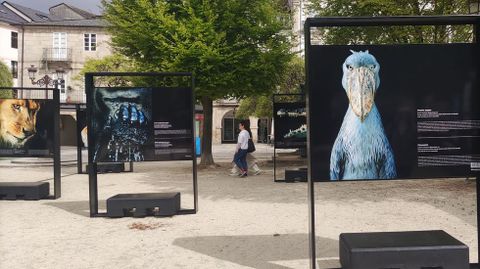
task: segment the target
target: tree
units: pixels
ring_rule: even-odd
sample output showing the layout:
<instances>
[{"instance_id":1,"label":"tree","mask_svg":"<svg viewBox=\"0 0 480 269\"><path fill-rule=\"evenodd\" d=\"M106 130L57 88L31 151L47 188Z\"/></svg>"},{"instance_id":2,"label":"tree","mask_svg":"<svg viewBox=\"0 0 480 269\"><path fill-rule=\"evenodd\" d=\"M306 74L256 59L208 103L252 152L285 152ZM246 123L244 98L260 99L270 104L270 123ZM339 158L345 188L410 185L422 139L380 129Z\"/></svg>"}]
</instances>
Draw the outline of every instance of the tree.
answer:
<instances>
[{"instance_id":1,"label":"tree","mask_svg":"<svg viewBox=\"0 0 480 269\"><path fill-rule=\"evenodd\" d=\"M305 64L303 59L299 57L293 57L291 61L288 64L281 76L281 80L277 82L275 91L269 93L264 95L248 97L241 100L236 116L238 118L246 119L250 116L255 116L261 118L271 118L273 109L272 104L272 93L279 93L285 94L292 93L300 93L301 91L300 86L305 83Z\"/></svg>"},{"instance_id":2,"label":"tree","mask_svg":"<svg viewBox=\"0 0 480 269\"><path fill-rule=\"evenodd\" d=\"M195 96L203 104L204 120L201 165L214 165L212 153L212 116L213 100L232 97L237 98L271 92L292 57L290 50L291 46L289 35L281 31L290 27L288 12L278 5L279 0L169 0L158 1L146 0L112 0L102 2L112 38L112 46L120 53L135 61L139 70L152 71L193 72L195 79Z\"/></svg>"},{"instance_id":3,"label":"tree","mask_svg":"<svg viewBox=\"0 0 480 269\"><path fill-rule=\"evenodd\" d=\"M84 65L82 69L79 73L74 79L80 81L84 81L85 73L92 72L128 72L135 71L135 64L133 61L122 55L117 53L115 53L99 59L93 58L87 60ZM97 84L108 86L125 86L126 81L121 78L117 77L99 77L96 81Z\"/></svg>"},{"instance_id":4,"label":"tree","mask_svg":"<svg viewBox=\"0 0 480 269\"><path fill-rule=\"evenodd\" d=\"M13 85L13 79L12 74L10 70L6 64L1 61L0 62L0 87L12 87ZM13 98L13 94L11 90L0 90L0 98Z\"/></svg>"},{"instance_id":5,"label":"tree","mask_svg":"<svg viewBox=\"0 0 480 269\"><path fill-rule=\"evenodd\" d=\"M472 40L473 36L472 26L441 26L401 26L379 27L346 27L322 29L317 33L324 44L391 44L414 43L436 43L467 42ZM346 17L357 16L382 16L421 15L466 14L468 10L468 5L467 1L450 0L311 0L309 7L317 16L342 16Z\"/></svg>"}]
</instances>

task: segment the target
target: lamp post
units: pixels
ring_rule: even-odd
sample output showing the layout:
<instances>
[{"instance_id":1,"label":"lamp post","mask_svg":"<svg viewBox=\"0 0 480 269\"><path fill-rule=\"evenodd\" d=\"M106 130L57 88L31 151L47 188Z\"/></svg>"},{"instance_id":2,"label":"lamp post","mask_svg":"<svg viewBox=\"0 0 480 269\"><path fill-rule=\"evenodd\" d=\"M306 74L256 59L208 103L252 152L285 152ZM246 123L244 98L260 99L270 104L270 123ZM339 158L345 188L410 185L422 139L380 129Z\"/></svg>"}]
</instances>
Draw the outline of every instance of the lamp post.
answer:
<instances>
[{"instance_id":1,"label":"lamp post","mask_svg":"<svg viewBox=\"0 0 480 269\"><path fill-rule=\"evenodd\" d=\"M37 69L34 65L31 65L31 67L27 68L28 74L32 84L37 85L41 87L45 86L46 89L45 94L45 98L48 99L48 90L47 90L49 86L56 86L59 81L63 80L63 77L65 72L63 68L56 69L55 71L57 79L54 79L46 74L46 75L41 78L37 80L35 80L35 76L38 70Z\"/></svg>"},{"instance_id":2,"label":"lamp post","mask_svg":"<svg viewBox=\"0 0 480 269\"><path fill-rule=\"evenodd\" d=\"M469 0L469 7L468 5L469 10L469 14L480 14L480 0Z\"/></svg>"}]
</instances>

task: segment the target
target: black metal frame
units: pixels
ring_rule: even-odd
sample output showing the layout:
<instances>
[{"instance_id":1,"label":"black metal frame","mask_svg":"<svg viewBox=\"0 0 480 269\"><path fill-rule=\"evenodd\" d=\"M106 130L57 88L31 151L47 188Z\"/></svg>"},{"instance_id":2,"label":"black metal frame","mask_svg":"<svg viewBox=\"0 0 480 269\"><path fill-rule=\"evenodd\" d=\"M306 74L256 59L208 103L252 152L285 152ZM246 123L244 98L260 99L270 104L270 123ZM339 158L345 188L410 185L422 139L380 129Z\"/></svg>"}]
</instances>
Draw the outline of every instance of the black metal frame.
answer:
<instances>
[{"instance_id":1,"label":"black metal frame","mask_svg":"<svg viewBox=\"0 0 480 269\"><path fill-rule=\"evenodd\" d=\"M332 27L365 26L407 26L430 25L473 25L474 29L474 44L476 44L477 49L480 53L480 16L476 15L459 15L457 16L409 16L387 17L334 17L308 18L305 22L304 28L305 40L305 55L306 79L306 88L307 92L306 99L307 107L310 107L309 93L310 89L309 72L309 54L311 43L311 28ZM308 178L309 219L309 240L310 262L310 268L316 269L316 253L315 230L315 211L314 182L311 176L311 169L309 169ZM480 206L480 173L476 171L476 191L477 211L477 246L478 258L480 261L480 233L478 229L480 226L480 216L478 207ZM307 140L308 167L311 168L310 143L310 135L308 132ZM307 125L310 126L310 120L309 109L307 109ZM480 60L478 60L478 70L480 70Z\"/></svg>"},{"instance_id":2,"label":"black metal frame","mask_svg":"<svg viewBox=\"0 0 480 269\"><path fill-rule=\"evenodd\" d=\"M284 179L282 180L278 180L276 176L276 137L274 137L273 146L273 182L288 182ZM272 97L272 104L273 108L276 102L276 98L279 97L299 96L300 97L302 101L304 101L306 96L304 93L293 93L291 94L273 94ZM297 148L299 147L294 147ZM286 149L288 148L283 148Z\"/></svg>"},{"instance_id":3,"label":"black metal frame","mask_svg":"<svg viewBox=\"0 0 480 269\"><path fill-rule=\"evenodd\" d=\"M87 119L91 119L93 112L91 108L92 101L92 97L90 93L95 87L94 81L95 77L156 77L160 78L175 77L190 77L192 93L191 108L192 106L192 119L191 123L192 131L192 143L191 147L192 151L192 171L193 185L194 205L193 209L181 209L178 214L196 214L198 210L198 194L197 171L197 162L195 144L195 136L194 132L195 128L195 97L193 93L195 82L194 77L192 73L184 72L169 73L167 72L148 72L144 73L134 72L94 72L94 73L85 73L85 90L87 94ZM98 195L97 172L97 163L93 162L94 158L94 153L93 149L95 144L93 130L91 121L87 120L88 132L88 161L89 167L88 171L89 177L89 195L90 217L106 217L106 213L98 213Z\"/></svg>"},{"instance_id":4,"label":"black metal frame","mask_svg":"<svg viewBox=\"0 0 480 269\"><path fill-rule=\"evenodd\" d=\"M75 104L76 118L76 133L77 137L76 141L77 147L77 173L80 174L88 174L88 172L83 170L83 157L82 155L83 149L80 144L83 144L81 137L82 126L80 125L79 118L80 112L88 110L87 109L86 104ZM129 162L129 170L125 171L126 172L133 172L133 162ZM88 123L88 118L87 121Z\"/></svg>"},{"instance_id":5,"label":"black metal frame","mask_svg":"<svg viewBox=\"0 0 480 269\"><path fill-rule=\"evenodd\" d=\"M52 199L57 199L61 197L61 162L60 139L60 95L57 82L54 86L54 88L22 87L0 87L0 90L8 90L19 91L23 90L34 91L45 91L47 94L47 99L39 99L41 100L48 100L48 91L53 91L53 99L55 102L55 113L53 116L54 124L53 155L53 159L54 189L54 193L52 197L51 195L47 198ZM33 99L37 99L39 98L30 98ZM25 99L24 97L19 99ZM17 157L22 157L20 156L14 156Z\"/></svg>"}]
</instances>

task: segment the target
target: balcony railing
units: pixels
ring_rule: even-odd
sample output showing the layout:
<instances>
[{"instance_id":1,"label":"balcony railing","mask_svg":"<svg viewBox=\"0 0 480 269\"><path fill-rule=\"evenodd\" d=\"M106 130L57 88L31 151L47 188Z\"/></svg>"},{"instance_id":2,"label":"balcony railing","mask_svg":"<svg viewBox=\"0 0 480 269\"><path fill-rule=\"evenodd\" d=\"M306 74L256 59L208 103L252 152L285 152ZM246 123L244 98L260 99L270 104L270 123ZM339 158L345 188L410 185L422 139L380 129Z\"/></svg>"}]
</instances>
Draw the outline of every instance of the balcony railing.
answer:
<instances>
[{"instance_id":1,"label":"balcony railing","mask_svg":"<svg viewBox=\"0 0 480 269\"><path fill-rule=\"evenodd\" d=\"M43 51L42 61L59 62L70 62L72 59L72 49L70 48L44 48Z\"/></svg>"}]
</instances>

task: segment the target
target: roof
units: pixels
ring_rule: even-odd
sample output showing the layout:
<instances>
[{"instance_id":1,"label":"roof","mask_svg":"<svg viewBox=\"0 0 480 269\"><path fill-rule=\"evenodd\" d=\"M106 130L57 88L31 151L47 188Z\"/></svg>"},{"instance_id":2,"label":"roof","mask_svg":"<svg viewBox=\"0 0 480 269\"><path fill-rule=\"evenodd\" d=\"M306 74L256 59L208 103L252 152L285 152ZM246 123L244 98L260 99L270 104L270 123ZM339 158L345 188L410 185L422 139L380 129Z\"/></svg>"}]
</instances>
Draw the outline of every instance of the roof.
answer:
<instances>
[{"instance_id":1,"label":"roof","mask_svg":"<svg viewBox=\"0 0 480 269\"><path fill-rule=\"evenodd\" d=\"M26 21L17 15L12 11L3 5L0 5L0 21L12 24L24 23Z\"/></svg>"},{"instance_id":2,"label":"roof","mask_svg":"<svg viewBox=\"0 0 480 269\"><path fill-rule=\"evenodd\" d=\"M108 25L107 24L104 20L100 18L95 19L71 20L54 21L34 22L28 24L28 26L56 26L75 27L105 27Z\"/></svg>"},{"instance_id":3,"label":"roof","mask_svg":"<svg viewBox=\"0 0 480 269\"><path fill-rule=\"evenodd\" d=\"M68 5L64 3L58 5L62 5L62 4L68 7L75 12L83 17L87 19L95 18L99 16L97 15L92 13L76 7L71 5ZM53 8L52 6L51 8Z\"/></svg>"},{"instance_id":4,"label":"roof","mask_svg":"<svg viewBox=\"0 0 480 269\"><path fill-rule=\"evenodd\" d=\"M100 16L63 3L50 8L50 14L45 13L38 10L33 9L17 4L12 3L8 1L5 1L0 4L0 22L5 22L14 25L37 26L52 26L75 27L106 27L107 23ZM77 14L84 19L70 19L62 18L62 16L57 16L52 12L55 8L63 6Z\"/></svg>"},{"instance_id":5,"label":"roof","mask_svg":"<svg viewBox=\"0 0 480 269\"><path fill-rule=\"evenodd\" d=\"M14 8L23 14L23 15L28 17L31 21L36 22L44 21L49 20L52 18L49 14L33 9L17 4L6 1L2 2L3 6L8 5L12 6Z\"/></svg>"}]
</instances>

